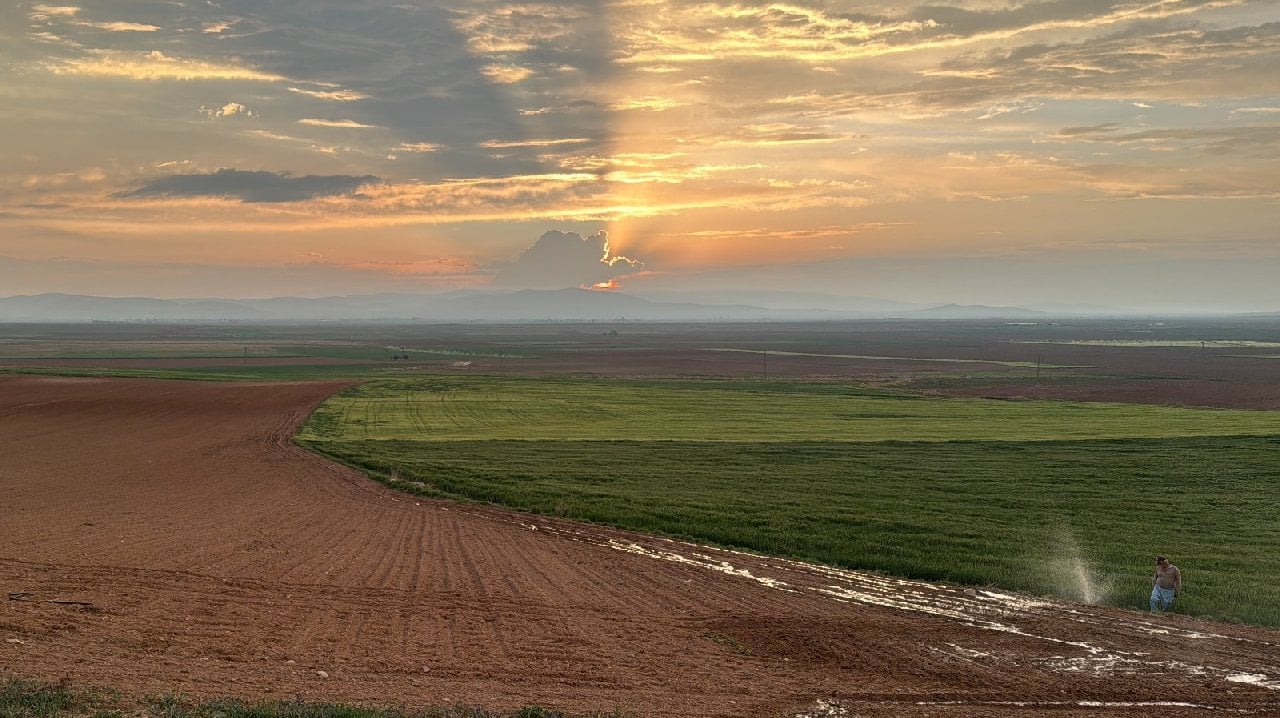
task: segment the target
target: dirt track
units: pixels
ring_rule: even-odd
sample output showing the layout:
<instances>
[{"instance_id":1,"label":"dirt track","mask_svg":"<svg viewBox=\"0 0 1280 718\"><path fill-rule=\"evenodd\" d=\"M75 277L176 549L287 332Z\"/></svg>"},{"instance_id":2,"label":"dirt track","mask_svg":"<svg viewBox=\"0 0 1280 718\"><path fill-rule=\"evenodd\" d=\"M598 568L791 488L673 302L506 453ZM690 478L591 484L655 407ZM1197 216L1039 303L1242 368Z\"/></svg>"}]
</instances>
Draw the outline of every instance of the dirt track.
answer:
<instances>
[{"instance_id":1,"label":"dirt track","mask_svg":"<svg viewBox=\"0 0 1280 718\"><path fill-rule=\"evenodd\" d=\"M791 716L837 694L855 716L1104 716L1241 714L1280 715L1280 632L1085 607L1053 604L767 559L487 508L415 500L292 446L288 437L313 407L341 385L320 383L260 385L0 376L0 586L0 675L59 679L142 694L178 691L195 696L295 697L414 706L462 703L505 709L533 702L573 711L624 709L645 716Z\"/></svg>"}]
</instances>

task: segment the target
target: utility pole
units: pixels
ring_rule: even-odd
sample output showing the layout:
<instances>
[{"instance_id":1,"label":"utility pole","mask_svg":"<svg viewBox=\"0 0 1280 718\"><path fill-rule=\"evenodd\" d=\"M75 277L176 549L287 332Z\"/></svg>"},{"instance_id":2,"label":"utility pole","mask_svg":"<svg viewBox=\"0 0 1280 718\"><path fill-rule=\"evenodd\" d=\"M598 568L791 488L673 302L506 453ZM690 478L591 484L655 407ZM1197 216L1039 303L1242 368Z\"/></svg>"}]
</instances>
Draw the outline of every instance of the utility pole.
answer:
<instances>
[{"instance_id":1,"label":"utility pole","mask_svg":"<svg viewBox=\"0 0 1280 718\"><path fill-rule=\"evenodd\" d=\"M767 381L768 376L767 373L767 348L762 351L762 380Z\"/></svg>"}]
</instances>

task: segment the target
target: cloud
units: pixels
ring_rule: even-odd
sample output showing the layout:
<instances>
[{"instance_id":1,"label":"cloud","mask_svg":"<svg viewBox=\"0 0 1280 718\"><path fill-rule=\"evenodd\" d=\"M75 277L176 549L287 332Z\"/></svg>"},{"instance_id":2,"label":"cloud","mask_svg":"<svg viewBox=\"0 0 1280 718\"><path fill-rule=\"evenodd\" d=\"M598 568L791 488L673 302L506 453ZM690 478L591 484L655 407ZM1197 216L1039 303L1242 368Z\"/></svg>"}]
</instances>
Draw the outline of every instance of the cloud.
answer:
<instances>
[{"instance_id":1,"label":"cloud","mask_svg":"<svg viewBox=\"0 0 1280 718\"><path fill-rule=\"evenodd\" d=\"M399 152L422 153L435 152L441 149L441 145L433 143L421 142L414 142L412 143L402 143L392 148L392 152Z\"/></svg>"},{"instance_id":2,"label":"cloud","mask_svg":"<svg viewBox=\"0 0 1280 718\"><path fill-rule=\"evenodd\" d=\"M119 21L107 22L99 22L79 21L72 24L79 26L102 30L110 32L155 32L160 30L160 27L153 25Z\"/></svg>"},{"instance_id":3,"label":"cloud","mask_svg":"<svg viewBox=\"0 0 1280 718\"><path fill-rule=\"evenodd\" d=\"M235 117L256 118L258 114L244 105L236 102L229 102L220 107L215 107L201 106L198 111L209 119L217 119Z\"/></svg>"},{"instance_id":4,"label":"cloud","mask_svg":"<svg viewBox=\"0 0 1280 718\"><path fill-rule=\"evenodd\" d=\"M112 32L155 32L162 29L156 25L119 21L98 22L74 19L79 16L83 9L75 6L64 6L34 5L28 13L28 19L33 23L48 25L52 25L56 18L65 18L74 26L84 27Z\"/></svg>"},{"instance_id":5,"label":"cloud","mask_svg":"<svg viewBox=\"0 0 1280 718\"><path fill-rule=\"evenodd\" d=\"M1255 155L1270 159L1275 157L1280 145L1280 125L1252 125L1232 127L1200 128L1171 128L1149 129L1132 132L1120 132L1120 127L1113 122L1097 126L1064 128L1057 134L1064 138L1080 138L1095 142L1106 142L1122 145L1138 144L1153 149L1197 147L1213 154L1239 154Z\"/></svg>"},{"instance_id":6,"label":"cloud","mask_svg":"<svg viewBox=\"0 0 1280 718\"><path fill-rule=\"evenodd\" d=\"M606 283L643 270L643 263L621 256L611 256L607 233L603 230L584 238L577 233L551 230L544 233L533 246L523 252L516 261L500 270L494 280L494 286L537 289L554 289L590 286Z\"/></svg>"},{"instance_id":7,"label":"cloud","mask_svg":"<svg viewBox=\"0 0 1280 718\"><path fill-rule=\"evenodd\" d=\"M362 186L380 181L378 177L338 175L324 176L309 175L298 177L283 173L222 169L210 174L173 175L155 180L139 188L118 194L120 198L171 197L213 197L236 198L245 202L266 203L302 201L318 197L353 194Z\"/></svg>"},{"instance_id":8,"label":"cloud","mask_svg":"<svg viewBox=\"0 0 1280 718\"><path fill-rule=\"evenodd\" d=\"M622 99L610 104L609 109L616 111L640 110L660 112L682 106L684 103L669 98L657 96L647 96L643 97Z\"/></svg>"},{"instance_id":9,"label":"cloud","mask_svg":"<svg viewBox=\"0 0 1280 718\"><path fill-rule=\"evenodd\" d=\"M888 230L908 226L909 222L868 222L856 224L825 226L792 230L782 230L763 228L754 228L743 230L705 230L677 233L663 233L659 236L695 239L720 239L724 238L781 241L790 242L817 239L844 238L867 232Z\"/></svg>"},{"instance_id":10,"label":"cloud","mask_svg":"<svg viewBox=\"0 0 1280 718\"><path fill-rule=\"evenodd\" d=\"M824 12L820 9L803 7L798 4L722 5L707 3L669 3L659 13L647 8L635 13L622 33L624 51L619 59L621 63L661 67L691 63L713 62L730 58L763 58L823 63L893 52L892 42L895 35L913 39L939 26L933 19L893 19L885 17L861 17Z\"/></svg>"},{"instance_id":11,"label":"cloud","mask_svg":"<svg viewBox=\"0 0 1280 718\"><path fill-rule=\"evenodd\" d=\"M533 71L525 67L507 64L507 65L490 64L480 68L480 71L492 81L498 84L513 84L518 83L532 75Z\"/></svg>"},{"instance_id":12,"label":"cloud","mask_svg":"<svg viewBox=\"0 0 1280 718\"><path fill-rule=\"evenodd\" d=\"M220 34L230 29L239 20L222 20L218 21L207 21L202 23L202 32L209 34Z\"/></svg>"},{"instance_id":13,"label":"cloud","mask_svg":"<svg viewBox=\"0 0 1280 718\"><path fill-rule=\"evenodd\" d=\"M490 140L480 143L481 147L492 149L525 148L538 148L572 144L578 144L592 142L590 138L557 138L555 139L535 139L514 141Z\"/></svg>"},{"instance_id":14,"label":"cloud","mask_svg":"<svg viewBox=\"0 0 1280 718\"><path fill-rule=\"evenodd\" d=\"M369 95L355 91L342 89L314 90L295 87L288 87L289 91L318 99L343 102L350 102L367 99Z\"/></svg>"},{"instance_id":15,"label":"cloud","mask_svg":"<svg viewBox=\"0 0 1280 718\"><path fill-rule=\"evenodd\" d=\"M127 52L96 50L90 52L89 57L68 59L48 66L50 71L58 75L119 78L141 80L175 79L180 80L244 80L270 82L281 81L284 77L244 67L169 56L160 51L138 52Z\"/></svg>"},{"instance_id":16,"label":"cloud","mask_svg":"<svg viewBox=\"0 0 1280 718\"><path fill-rule=\"evenodd\" d=\"M960 56L941 64L926 83L912 90L916 104L943 109L962 109L987 99L1004 100L1011 98L1104 98L1131 101L1134 96L1142 97L1144 105L1156 100L1180 101L1232 97L1257 97L1280 91L1280 75L1275 73L1274 57L1280 50L1280 22L1257 26L1212 30L1193 28L1135 25L1111 34L1073 42L1039 43Z\"/></svg>"},{"instance_id":17,"label":"cloud","mask_svg":"<svg viewBox=\"0 0 1280 718\"><path fill-rule=\"evenodd\" d=\"M33 21L47 21L54 17L74 17L83 9L75 6L52 6L39 4L32 7L28 15L29 19Z\"/></svg>"},{"instance_id":18,"label":"cloud","mask_svg":"<svg viewBox=\"0 0 1280 718\"><path fill-rule=\"evenodd\" d=\"M991 106L984 111L977 119L982 120L992 119L1001 115L1012 113L1024 114L1037 111L1043 108L1044 102L1028 101L1014 102Z\"/></svg>"},{"instance_id":19,"label":"cloud","mask_svg":"<svg viewBox=\"0 0 1280 718\"><path fill-rule=\"evenodd\" d=\"M331 120L311 118L297 120L298 123L313 126L335 128L358 128L363 129L372 128L376 126L358 122L350 119L336 120Z\"/></svg>"},{"instance_id":20,"label":"cloud","mask_svg":"<svg viewBox=\"0 0 1280 718\"><path fill-rule=\"evenodd\" d=\"M1103 123L1097 125L1068 127L1062 129L1057 133L1059 137L1065 138L1084 137L1090 137L1104 135L1108 135L1119 130L1121 126L1116 123Z\"/></svg>"},{"instance_id":21,"label":"cloud","mask_svg":"<svg viewBox=\"0 0 1280 718\"><path fill-rule=\"evenodd\" d=\"M469 49L476 54L503 54L528 51L570 37L575 23L588 15L588 10L552 3L534 3L526 4L510 3L483 10L467 10L454 24L458 31L466 36Z\"/></svg>"}]
</instances>

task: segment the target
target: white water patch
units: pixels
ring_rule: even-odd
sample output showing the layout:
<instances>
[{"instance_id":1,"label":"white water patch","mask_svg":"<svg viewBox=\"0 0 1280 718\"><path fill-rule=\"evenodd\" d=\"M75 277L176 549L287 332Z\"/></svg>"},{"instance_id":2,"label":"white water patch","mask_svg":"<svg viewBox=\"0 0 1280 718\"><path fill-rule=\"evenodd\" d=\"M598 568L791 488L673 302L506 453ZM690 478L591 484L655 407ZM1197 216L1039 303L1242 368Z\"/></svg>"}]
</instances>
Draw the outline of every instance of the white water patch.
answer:
<instances>
[{"instance_id":1,"label":"white water patch","mask_svg":"<svg viewBox=\"0 0 1280 718\"><path fill-rule=\"evenodd\" d=\"M1269 680L1267 674L1257 673L1235 673L1227 675L1225 679L1230 682L1241 683L1258 686L1273 690L1280 690L1280 680Z\"/></svg>"},{"instance_id":2,"label":"white water patch","mask_svg":"<svg viewBox=\"0 0 1280 718\"><path fill-rule=\"evenodd\" d=\"M964 625L989 630L1018 634L1023 633L1016 627L995 621L985 620L976 617L962 608L910 600L910 596L898 597L859 590L845 586L830 586L825 588L813 589L817 592L844 602L853 602L927 614L951 619Z\"/></svg>"},{"instance_id":3,"label":"white water patch","mask_svg":"<svg viewBox=\"0 0 1280 718\"><path fill-rule=\"evenodd\" d=\"M949 642L945 644L946 649L936 646L931 646L929 649L941 655L971 663L977 663L981 661L994 661L1001 660L994 653L968 648L955 643Z\"/></svg>"},{"instance_id":4,"label":"white water patch","mask_svg":"<svg viewBox=\"0 0 1280 718\"><path fill-rule=\"evenodd\" d=\"M1029 633L1010 624L981 617L982 611L973 611L974 604L995 603L995 614L1007 614L1054 605L1050 603L991 591L975 591L973 595L964 597L947 595L939 596L934 585L927 583L788 561L812 573L842 579L846 584L804 588L809 591L828 596L842 602L852 602L942 617L970 627L1012 634L1049 642L1077 647L1102 660L1121 654L1109 654L1102 648L1080 641L1071 641ZM753 580L768 587L794 592L799 590L792 585L774 578L754 575L749 571L705 554L693 554L696 559L674 551L665 551L644 547L637 543L609 539L606 545L613 549L666 561L700 567Z\"/></svg>"},{"instance_id":5,"label":"white water patch","mask_svg":"<svg viewBox=\"0 0 1280 718\"><path fill-rule=\"evenodd\" d=\"M695 553L696 560L675 552L653 550L632 542L626 542L610 539L606 545L613 549L671 562L695 566L749 579L771 588L795 592L787 583L773 578L753 575L749 570L735 567L727 561L718 560L710 556Z\"/></svg>"},{"instance_id":6,"label":"white water patch","mask_svg":"<svg viewBox=\"0 0 1280 718\"><path fill-rule=\"evenodd\" d=\"M1010 615L1056 605L1048 602L987 590L958 595L933 584L782 559L780 563L799 568L808 573L838 580L838 585L803 587L808 591L824 595L839 601L865 604L946 618L970 627L1008 633L1081 648L1093 655L1105 653L1103 649L1084 642L1070 641L1028 633L1008 623L988 618L983 614ZM666 561L700 567L753 580L769 587L798 593L798 588L784 581L753 574L728 562L703 553L695 553L693 558L678 552L648 548L637 543L609 539L606 545L614 549ZM759 557L743 552L724 551L754 558ZM684 544L693 547L706 549L695 544Z\"/></svg>"},{"instance_id":7,"label":"white water patch","mask_svg":"<svg viewBox=\"0 0 1280 718\"><path fill-rule=\"evenodd\" d=\"M795 714L794 718L840 718L850 715L848 709L843 706L838 700L825 700L821 699L816 702L814 709L804 713Z\"/></svg>"},{"instance_id":8,"label":"white water patch","mask_svg":"<svg viewBox=\"0 0 1280 718\"><path fill-rule=\"evenodd\" d=\"M967 648L954 643L949 642L944 645L949 646L960 654L972 659L979 658L985 658L994 657L993 653Z\"/></svg>"},{"instance_id":9,"label":"white water patch","mask_svg":"<svg viewBox=\"0 0 1280 718\"><path fill-rule=\"evenodd\" d=\"M1245 709L1225 709L1219 706L1178 701L1110 701L1078 700L1076 701L917 701L913 705L926 706L972 706L1049 708L1074 706L1096 708L1122 708L1149 707L1153 708L1172 707L1234 712L1252 712Z\"/></svg>"},{"instance_id":10,"label":"white water patch","mask_svg":"<svg viewBox=\"0 0 1280 718\"><path fill-rule=\"evenodd\" d=\"M1133 676L1165 672L1161 664L1136 657L1143 654L1126 654L1122 652L1115 652L1079 657L1069 657L1055 656L1035 661L1048 668L1062 673L1082 673L1097 677L1124 676Z\"/></svg>"},{"instance_id":11,"label":"white water patch","mask_svg":"<svg viewBox=\"0 0 1280 718\"><path fill-rule=\"evenodd\" d=\"M977 598L988 598L996 600L1007 606L1019 610L1027 610L1054 607L1059 605L1052 602L997 592L989 590L979 590L974 592Z\"/></svg>"},{"instance_id":12,"label":"white water patch","mask_svg":"<svg viewBox=\"0 0 1280 718\"><path fill-rule=\"evenodd\" d=\"M1133 702L1121 701L1096 701L1083 700L1075 702L1075 705L1086 707L1175 707L1214 710L1219 710L1217 706L1178 701L1137 701Z\"/></svg>"},{"instance_id":13,"label":"white water patch","mask_svg":"<svg viewBox=\"0 0 1280 718\"><path fill-rule=\"evenodd\" d=\"M1104 625L1112 627L1123 627L1136 632L1151 635L1166 635L1172 638L1195 640L1205 640L1214 639L1269 647L1277 644L1246 637L1225 635L1218 633L1185 629L1155 621L1136 618L1127 618L1113 614L1101 615L1092 614L1087 611L1058 605L1055 615L1089 625Z\"/></svg>"}]
</instances>

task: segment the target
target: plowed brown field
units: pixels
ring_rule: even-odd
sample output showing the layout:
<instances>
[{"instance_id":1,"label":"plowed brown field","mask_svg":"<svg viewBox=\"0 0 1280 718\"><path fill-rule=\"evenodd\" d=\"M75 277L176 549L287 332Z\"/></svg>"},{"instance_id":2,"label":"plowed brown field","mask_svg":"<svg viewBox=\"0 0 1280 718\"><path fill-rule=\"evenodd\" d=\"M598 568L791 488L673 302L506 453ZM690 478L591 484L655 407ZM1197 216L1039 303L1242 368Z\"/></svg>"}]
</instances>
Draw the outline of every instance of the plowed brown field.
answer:
<instances>
[{"instance_id":1,"label":"plowed brown field","mask_svg":"<svg viewBox=\"0 0 1280 718\"><path fill-rule=\"evenodd\" d=\"M644 716L788 716L813 710L818 700L838 695L854 716L1107 716L1240 714L1280 715L1280 632L1035 600L770 559L495 509L421 500L395 493L289 443L297 424L340 384L243 384L0 376L0 586L0 674L120 688L130 695L179 691L194 696L278 697L416 706L463 703L505 710L534 702L570 711L622 709Z\"/></svg>"}]
</instances>

